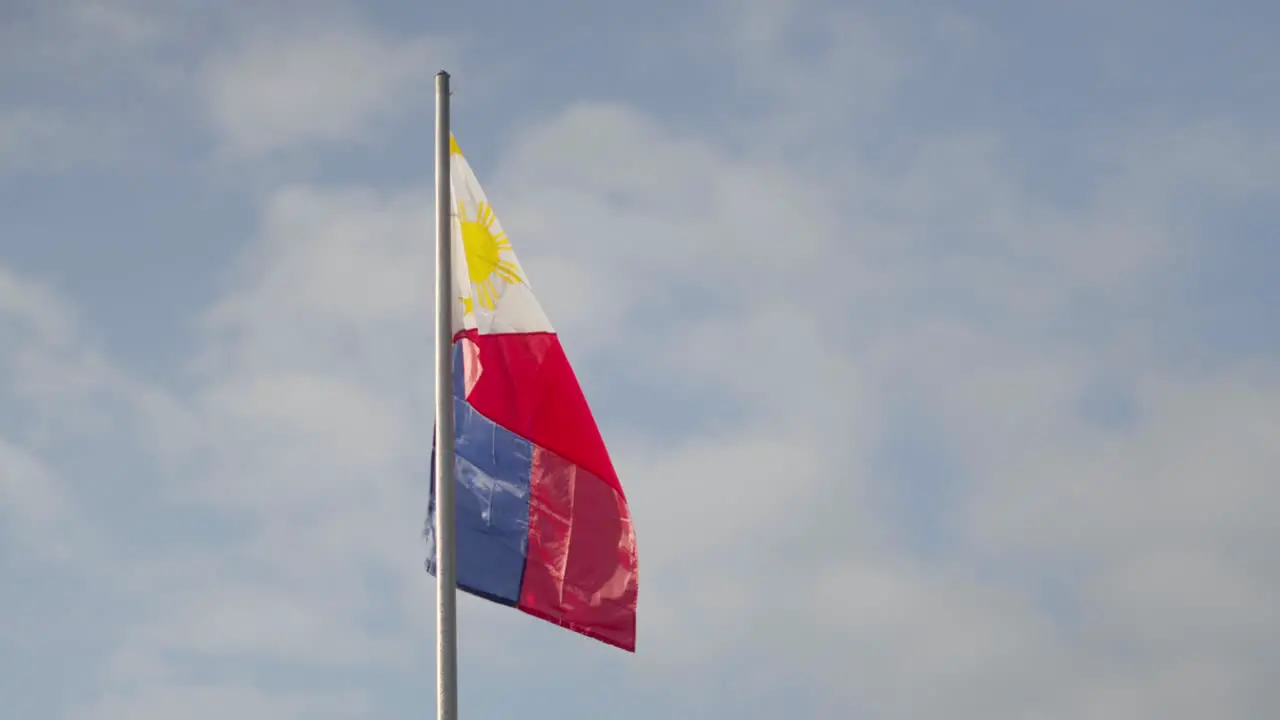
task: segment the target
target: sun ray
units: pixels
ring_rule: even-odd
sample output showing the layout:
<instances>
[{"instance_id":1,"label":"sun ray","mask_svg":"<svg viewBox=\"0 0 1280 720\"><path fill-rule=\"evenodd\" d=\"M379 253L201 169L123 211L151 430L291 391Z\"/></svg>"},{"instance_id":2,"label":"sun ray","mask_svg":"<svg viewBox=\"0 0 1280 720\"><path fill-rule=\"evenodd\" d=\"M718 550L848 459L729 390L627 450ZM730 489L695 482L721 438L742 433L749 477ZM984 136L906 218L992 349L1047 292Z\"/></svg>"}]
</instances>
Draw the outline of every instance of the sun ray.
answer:
<instances>
[{"instance_id":1,"label":"sun ray","mask_svg":"<svg viewBox=\"0 0 1280 720\"><path fill-rule=\"evenodd\" d=\"M518 267L511 263L505 260L500 260L494 272L511 284L520 282Z\"/></svg>"}]
</instances>

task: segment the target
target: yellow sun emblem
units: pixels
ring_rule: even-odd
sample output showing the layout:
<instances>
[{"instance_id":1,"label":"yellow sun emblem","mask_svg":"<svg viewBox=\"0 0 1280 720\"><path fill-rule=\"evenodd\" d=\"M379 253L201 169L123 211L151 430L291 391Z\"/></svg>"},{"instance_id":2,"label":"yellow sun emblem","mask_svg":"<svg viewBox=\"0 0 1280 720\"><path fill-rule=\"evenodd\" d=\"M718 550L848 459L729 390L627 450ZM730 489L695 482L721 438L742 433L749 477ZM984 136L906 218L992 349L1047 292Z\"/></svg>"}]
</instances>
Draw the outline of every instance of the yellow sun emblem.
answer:
<instances>
[{"instance_id":1,"label":"yellow sun emblem","mask_svg":"<svg viewBox=\"0 0 1280 720\"><path fill-rule=\"evenodd\" d=\"M484 201L479 204L474 218L468 219L464 203L458 201L458 217L465 253L469 278L481 307L492 310L496 307L500 289L495 283L495 278L506 283L523 283L516 264L502 257L503 252L511 252L511 244L505 233L498 229L495 235L496 217L491 207ZM472 303L464 299L464 307L469 313L472 309Z\"/></svg>"}]
</instances>

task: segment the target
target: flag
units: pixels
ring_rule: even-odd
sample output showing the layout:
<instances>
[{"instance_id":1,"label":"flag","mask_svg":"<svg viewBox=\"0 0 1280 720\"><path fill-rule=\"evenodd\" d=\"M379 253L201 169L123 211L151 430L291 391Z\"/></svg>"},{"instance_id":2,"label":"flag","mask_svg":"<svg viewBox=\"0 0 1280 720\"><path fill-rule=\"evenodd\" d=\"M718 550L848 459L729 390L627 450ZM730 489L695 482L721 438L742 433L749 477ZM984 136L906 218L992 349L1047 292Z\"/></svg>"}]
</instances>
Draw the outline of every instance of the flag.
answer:
<instances>
[{"instance_id":1,"label":"flag","mask_svg":"<svg viewBox=\"0 0 1280 720\"><path fill-rule=\"evenodd\" d=\"M635 537L625 495L590 409L553 328L535 296L510 241L455 140L451 137L453 305L453 402L455 421L456 562L458 587L465 592L508 606L625 650L635 651L638 570ZM428 572L435 574L435 479L434 462L427 524Z\"/></svg>"}]
</instances>

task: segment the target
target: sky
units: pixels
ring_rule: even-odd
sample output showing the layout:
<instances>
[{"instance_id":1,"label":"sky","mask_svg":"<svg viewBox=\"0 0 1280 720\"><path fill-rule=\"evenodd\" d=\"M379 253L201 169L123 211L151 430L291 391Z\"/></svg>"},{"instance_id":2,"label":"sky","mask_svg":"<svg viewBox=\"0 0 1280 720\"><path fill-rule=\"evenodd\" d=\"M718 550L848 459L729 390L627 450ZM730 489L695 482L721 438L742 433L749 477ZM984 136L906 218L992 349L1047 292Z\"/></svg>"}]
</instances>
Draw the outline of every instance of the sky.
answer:
<instances>
[{"instance_id":1,"label":"sky","mask_svg":"<svg viewBox=\"0 0 1280 720\"><path fill-rule=\"evenodd\" d=\"M1280 313L1280 69L1274 49L1280 6L1263 2L1122 0L1039 3L813 0L705 0L604 3L72 0L3 0L0 4L0 693L7 717L36 720L423 718L434 713L434 587L422 564L432 412L431 351L433 74L453 73L453 126L575 367L631 501L640 558L638 649L634 656L472 597L460 598L460 717L901 719L1264 718L1280 707Z\"/></svg>"}]
</instances>

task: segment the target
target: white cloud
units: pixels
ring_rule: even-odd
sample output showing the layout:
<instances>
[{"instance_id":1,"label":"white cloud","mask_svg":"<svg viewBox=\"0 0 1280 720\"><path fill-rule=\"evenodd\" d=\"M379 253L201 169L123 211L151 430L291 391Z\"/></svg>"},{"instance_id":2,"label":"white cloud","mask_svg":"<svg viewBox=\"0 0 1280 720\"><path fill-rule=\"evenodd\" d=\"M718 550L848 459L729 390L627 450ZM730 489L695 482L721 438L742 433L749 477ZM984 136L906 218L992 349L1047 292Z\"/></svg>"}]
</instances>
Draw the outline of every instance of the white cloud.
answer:
<instances>
[{"instance_id":1,"label":"white cloud","mask_svg":"<svg viewBox=\"0 0 1280 720\"><path fill-rule=\"evenodd\" d=\"M85 526L75 489L54 465L55 449L61 439L90 428L101 415L100 396L90 403L90 396L102 390L106 368L96 354L79 342L76 319L67 302L44 284L23 278L0 264L0 521L4 535L22 544L24 555L55 563L76 565L96 554L92 542L93 530Z\"/></svg>"},{"instance_id":2,"label":"white cloud","mask_svg":"<svg viewBox=\"0 0 1280 720\"><path fill-rule=\"evenodd\" d=\"M66 343L70 334L71 320L58 297L40 284L27 281L0 265L0 374L6 382L0 383L0 409L16 404L31 388L31 374L45 371L45 362L58 354L47 352ZM24 444L0 434L0 512L4 513L5 525L18 530L36 543L67 520L67 500L54 472Z\"/></svg>"},{"instance_id":3,"label":"white cloud","mask_svg":"<svg viewBox=\"0 0 1280 720\"><path fill-rule=\"evenodd\" d=\"M21 448L0 437L0 507L8 517L8 524L20 527L24 525L35 525L43 530L60 521L65 521L65 504L61 488L56 484L52 474L42 462Z\"/></svg>"},{"instance_id":4,"label":"white cloud","mask_svg":"<svg viewBox=\"0 0 1280 720\"><path fill-rule=\"evenodd\" d=\"M1109 333L1069 333L1081 297L1108 311L1143 299L1158 272L1177 271L1179 233L1172 212L1190 186L1237 194L1276 192L1266 165L1235 162L1275 148L1267 137L1229 138L1215 130L1162 131L1165 138L1199 138L1184 155L1121 154L1093 203L1067 211L1027 192L1004 163L1010 140L993 131L921 137L893 168L869 165L855 149L829 165L790 150L858 115L849 99L889 96L908 62L876 19L854 19L886 49L882 67L825 42L806 58L790 44L799 12L758 3L729 36L734 51L791 105L763 122L782 138L778 147L735 147L735 136L680 130L630 105L580 102L521 133L485 184L593 399L636 513L640 560L640 655L628 660L509 611L464 600L465 660L503 668L561 664L616 668L681 708L680 693L705 694L711 682L812 698L823 716L1022 718L1255 716L1278 700L1267 679L1280 631L1277 492L1280 380L1273 368L1226 365L1192 375L1159 354L1142 319L1104 311ZM260 662L306 670L404 667L431 645L430 598L420 539L430 427L430 193L289 185L267 196L257 234L202 329L195 383L173 393L136 381L87 349L69 311L39 286L0 273L0 315L18 319L25 352L0 347L0 366L37 404L59 402L54 435L68 442L67 410L103 387L128 399L137 424L164 453L162 503L224 521L231 529L212 540L186 537L120 568L115 581L139 597L140 617L124 626L102 675L105 691L84 717L152 717L213 707L248 718L372 714L362 694L307 699L251 677ZM251 156L316 142L361 140L394 107L397 86L427 81L431 46L333 27L248 36L205 67L209 107L229 150ZM908 412L937 427L952 462L914 489L881 458L893 418ZM56 518L69 491L24 442L0 442L5 495ZM1080 393L1100 376L1132 378L1133 418L1104 427L1079 412ZM948 485L940 519L886 512L886 495L927 506L930 480ZM845 99L826 114L794 99L825 88ZM208 662L202 685L174 670L174 656ZM913 522L943 537L933 553L916 550ZM850 18L823 14L833 38ZM103 520L108 535L122 534L125 520Z\"/></svg>"},{"instance_id":5,"label":"white cloud","mask_svg":"<svg viewBox=\"0 0 1280 720\"><path fill-rule=\"evenodd\" d=\"M57 342L66 340L70 333L71 320L65 304L53 291L41 284L23 278L0 265L0 312L6 321L15 322L34 331L39 338Z\"/></svg>"},{"instance_id":6,"label":"white cloud","mask_svg":"<svg viewBox=\"0 0 1280 720\"><path fill-rule=\"evenodd\" d=\"M365 140L379 122L417 92L426 93L435 70L443 58L444 44L429 37L400 41L350 27L304 23L301 27L272 31L255 30L209 59L202 72L202 95L211 122L228 150L241 156L255 156L314 143L356 142Z\"/></svg>"}]
</instances>

